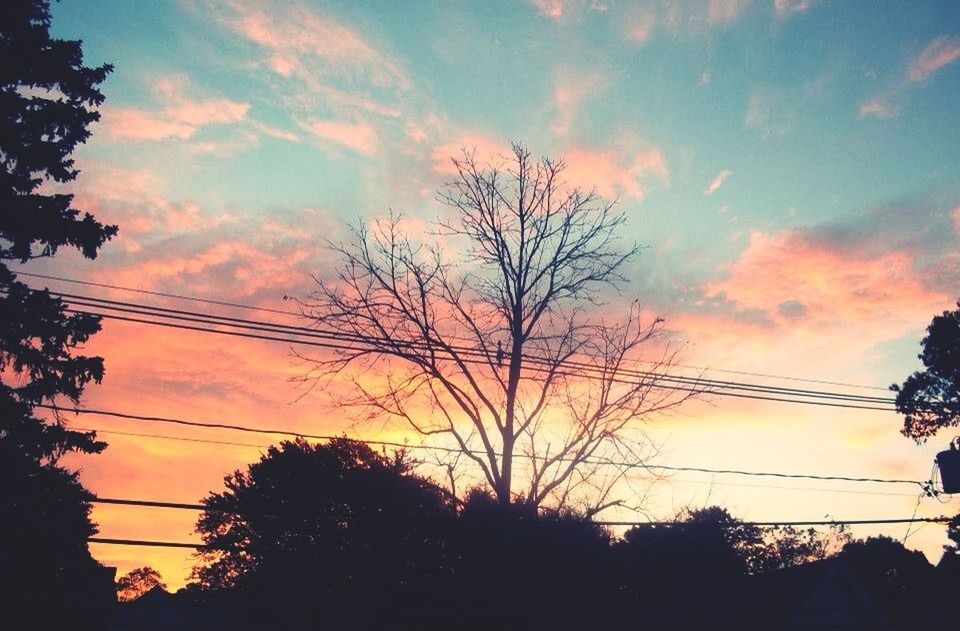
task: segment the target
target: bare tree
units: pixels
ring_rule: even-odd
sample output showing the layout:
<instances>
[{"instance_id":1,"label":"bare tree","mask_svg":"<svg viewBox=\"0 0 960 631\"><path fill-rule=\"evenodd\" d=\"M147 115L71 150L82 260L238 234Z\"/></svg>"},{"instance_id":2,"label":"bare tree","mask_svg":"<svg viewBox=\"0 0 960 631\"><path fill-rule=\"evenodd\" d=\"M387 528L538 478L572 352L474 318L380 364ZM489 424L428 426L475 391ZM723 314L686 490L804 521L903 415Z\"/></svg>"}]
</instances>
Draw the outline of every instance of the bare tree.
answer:
<instances>
[{"instance_id":1,"label":"bare tree","mask_svg":"<svg viewBox=\"0 0 960 631\"><path fill-rule=\"evenodd\" d=\"M640 350L661 330L662 318L645 319L636 301L614 322L601 298L604 286L619 288L626 280L622 273L638 247L621 243L626 216L592 191L566 186L563 161L532 157L522 145L514 144L512 155L480 166L470 152L452 161L457 173L438 193L438 200L451 210L435 223L432 243L418 243L405 233L403 218L393 213L371 224L353 227L349 241L329 244L341 260L334 279L318 279L318 288L302 307L318 328L335 331L350 347L312 361L306 382L328 384L348 377L355 389L339 403L361 406L372 416L400 417L420 434L452 437L461 454L478 468L500 502L572 504L574 490L588 490L590 514L620 502L610 494L633 464L610 470L612 461L642 464L646 443L630 430L639 422L692 396L696 387L682 392L665 382L677 351L662 345L653 360L637 371Z\"/></svg>"}]
</instances>

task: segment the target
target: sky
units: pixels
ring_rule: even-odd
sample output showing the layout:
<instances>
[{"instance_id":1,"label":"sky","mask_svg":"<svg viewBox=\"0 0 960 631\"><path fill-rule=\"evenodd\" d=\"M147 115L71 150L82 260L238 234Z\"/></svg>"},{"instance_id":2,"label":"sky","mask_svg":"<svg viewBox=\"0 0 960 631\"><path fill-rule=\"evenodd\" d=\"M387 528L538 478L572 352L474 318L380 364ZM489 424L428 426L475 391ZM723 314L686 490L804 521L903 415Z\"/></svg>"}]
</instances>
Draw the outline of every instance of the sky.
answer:
<instances>
[{"instance_id":1,"label":"sky","mask_svg":"<svg viewBox=\"0 0 960 631\"><path fill-rule=\"evenodd\" d=\"M955 306L960 280L960 6L953 2L855 2L800 0L442 2L66 1L53 4L55 36L83 40L86 64L114 64L92 139L75 154L82 175L68 187L80 208L121 229L93 263L66 251L24 270L131 287L285 309L284 296L305 297L335 262L323 239L342 237L349 222L370 222L394 209L408 216L412 233L445 212L433 195L450 173L450 158L466 147L485 160L522 141L532 152L566 160L568 178L618 202L628 219L625 237L645 246L629 270L626 292L666 319L669 336L683 346L682 361L723 379L731 369L886 388L918 368L919 341L932 316ZM85 350L106 357L106 378L86 391L86 407L371 438L409 438L401 426L362 423L294 381L305 371L282 345L107 321ZM892 412L836 409L719 397L696 402L645 426L661 447L660 464L927 480L934 455L953 435L944 432L920 446L899 434L901 420ZM85 484L102 496L192 502L221 487L223 476L257 458L270 438L84 416L73 425L99 428L111 446L101 455L69 458ZM743 519L766 520L930 516L956 512L958 504L917 499L917 488L681 474L650 488L642 514L610 515L621 518L667 518L685 506L723 505ZM103 537L195 541L192 512L99 505L93 511ZM123 572L145 564L158 568L171 588L184 585L193 562L189 551L91 545L95 557ZM935 562L946 539L943 527L928 524L905 540ZM882 532L903 540L906 526L853 529L858 537ZM228 445L134 436L130 433L244 443ZM131 300L131 294L85 288L84 293Z\"/></svg>"}]
</instances>

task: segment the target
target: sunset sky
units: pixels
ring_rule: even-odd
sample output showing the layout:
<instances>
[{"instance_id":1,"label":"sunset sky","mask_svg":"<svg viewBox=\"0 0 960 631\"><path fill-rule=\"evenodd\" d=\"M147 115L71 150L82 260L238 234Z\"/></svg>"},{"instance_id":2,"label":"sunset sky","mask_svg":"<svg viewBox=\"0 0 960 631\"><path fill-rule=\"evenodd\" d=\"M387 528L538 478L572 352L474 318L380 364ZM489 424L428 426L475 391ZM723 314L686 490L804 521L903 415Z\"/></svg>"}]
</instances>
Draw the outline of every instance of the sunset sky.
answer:
<instances>
[{"instance_id":1,"label":"sunset sky","mask_svg":"<svg viewBox=\"0 0 960 631\"><path fill-rule=\"evenodd\" d=\"M861 2L798 0L445 2L439 3L65 0L53 5L55 36L83 40L86 65L112 63L101 121L77 157L82 174L71 187L78 207L121 229L93 263L66 251L22 270L288 310L284 296L305 297L333 262L322 241L342 235L347 222L368 221L393 209L407 214L412 231L445 211L433 197L462 146L492 157L520 140L534 152L567 160L569 179L618 200L629 219L627 237L646 247L630 268L626 292L665 317L671 338L685 345L682 363L708 368L708 377L732 378L727 369L883 387L916 370L919 342L932 316L955 305L960 287L960 8L957 2ZM106 357L106 379L88 389L84 405L134 413L373 438L407 436L401 426L355 425L347 412L331 409L322 391L305 394L291 379L303 374L284 345L107 321L87 350ZM901 419L892 412L847 410L717 397L692 404L647 426L662 448L659 464L926 480L934 457L953 434L945 431L921 447L899 434ZM85 416L73 425L101 429L110 446L102 455L70 458L89 487L102 496L192 502L221 487L223 475L254 460L271 438ZM680 474L654 486L641 513L610 514L619 519L667 519L683 506L723 505L740 518L758 520L909 517L917 505L917 487ZM193 541L194 512L98 505L93 515L105 537ZM160 570L171 588L183 586L193 562L188 551L96 545L93 554L123 572L148 563ZM943 526L928 525L906 540L936 562L945 539ZM183 308L181 303L26 278L33 285ZM916 512L921 517L955 513L960 503L923 499ZM244 443L232 446L109 433L122 432ZM853 529L853 533L905 537L906 526ZM740 379L820 389L839 387L740 375Z\"/></svg>"}]
</instances>

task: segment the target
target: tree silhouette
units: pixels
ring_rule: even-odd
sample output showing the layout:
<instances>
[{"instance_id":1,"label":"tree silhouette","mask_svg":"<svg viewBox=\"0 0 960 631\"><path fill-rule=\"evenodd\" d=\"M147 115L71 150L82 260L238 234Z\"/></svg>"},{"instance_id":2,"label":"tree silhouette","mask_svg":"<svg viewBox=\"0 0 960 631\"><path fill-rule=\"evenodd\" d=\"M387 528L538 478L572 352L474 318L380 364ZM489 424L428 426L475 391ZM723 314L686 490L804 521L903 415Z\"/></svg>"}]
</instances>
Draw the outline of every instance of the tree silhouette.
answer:
<instances>
[{"instance_id":1,"label":"tree silhouette","mask_svg":"<svg viewBox=\"0 0 960 631\"><path fill-rule=\"evenodd\" d=\"M621 609L617 578L613 571L610 533L581 514L564 510L541 509L523 504L503 505L485 491L475 490L468 494L449 537L449 547L455 556L452 578L445 587L445 602L463 612L458 618L457 628L481 629L500 628L602 628L616 621Z\"/></svg>"},{"instance_id":2,"label":"tree silhouette","mask_svg":"<svg viewBox=\"0 0 960 631\"><path fill-rule=\"evenodd\" d=\"M923 442L942 428L960 425L960 301L957 310L947 311L934 317L927 329L927 334L921 342L923 349L918 356L926 370L914 372L900 385L895 384L890 387L897 394L895 404L898 412L905 416L902 433L918 442Z\"/></svg>"},{"instance_id":3,"label":"tree silhouette","mask_svg":"<svg viewBox=\"0 0 960 631\"><path fill-rule=\"evenodd\" d=\"M132 570L117 580L116 587L118 600L125 602L134 600L156 587L166 590L166 586L159 572L151 567L146 566Z\"/></svg>"},{"instance_id":4,"label":"tree silhouette","mask_svg":"<svg viewBox=\"0 0 960 631\"><path fill-rule=\"evenodd\" d=\"M276 624L278 612L298 622L311 621L337 625L338 616L344 615L356 622L364 615L382 615L382 610L403 602L412 589L434 592L441 577L442 534L453 515L452 501L441 489L412 473L403 453L388 458L355 441L337 439L323 445L312 445L300 440L271 447L259 461L225 478L226 491L211 494L202 501L206 507L196 526L207 547L201 554L202 561L194 575L207 590L230 590L244 595L242 605L271 616L271 624Z\"/></svg>"},{"instance_id":5,"label":"tree silhouette","mask_svg":"<svg viewBox=\"0 0 960 631\"><path fill-rule=\"evenodd\" d=\"M69 430L55 413L55 423L47 424L35 415L36 405L78 402L86 384L103 378L103 359L78 355L73 352L100 328L97 317L67 314L61 301L21 283L7 264L53 255L62 246L75 247L89 259L117 231L72 207L72 195L50 191L49 183L68 183L78 176L70 153L89 137L88 125L100 118L95 109L104 99L98 87L112 67L85 68L80 42L51 39L49 32L51 16L48 2L41 0L10 0L0 4L0 262L0 510L4 517L0 526L0 574L7 620L28 620L22 615L41 616L44 624L57 627L83 620L96 627L97 617L114 598L112 572L92 560L85 540L97 530L89 518L91 494L82 488L76 475L56 466L57 458L67 451L99 452L106 446L92 434Z\"/></svg>"},{"instance_id":6,"label":"tree silhouette","mask_svg":"<svg viewBox=\"0 0 960 631\"><path fill-rule=\"evenodd\" d=\"M66 183L75 179L78 173L70 154L91 135L87 126L100 118L95 109L105 99L97 87L112 69L108 64L95 69L83 65L81 42L52 39L49 34L50 8L45 0L11 0L0 5L0 125L0 162L4 166L0 178L0 438L12 440L34 457L54 460L65 451L99 452L104 446L93 434L67 430L58 416L56 425L47 425L33 415L34 406L43 402L57 404L62 397L76 404L86 384L103 378L103 359L76 355L72 352L100 328L98 317L66 313L62 302L43 291L30 290L7 265L8 260L24 263L34 258L52 256L62 246L77 247L86 258L95 258L98 248L117 231L116 227L102 225L91 216L72 207L73 195L49 192L44 182Z\"/></svg>"},{"instance_id":7,"label":"tree silhouette","mask_svg":"<svg viewBox=\"0 0 960 631\"><path fill-rule=\"evenodd\" d=\"M665 527L636 527L626 532L621 546L626 557L649 578L662 583L671 580L678 584L702 581L713 582L727 578L776 570L803 564L837 554L852 539L845 529L839 526L824 534L812 529L802 531L789 527L761 527L748 524L730 515L726 509L714 506L687 512L674 523Z\"/></svg>"},{"instance_id":8,"label":"tree silhouette","mask_svg":"<svg viewBox=\"0 0 960 631\"><path fill-rule=\"evenodd\" d=\"M0 541L0 583L3 595L3 617L6 622L36 620L49 628L63 628L80 620L87 621L93 629L114 600L113 570L103 567L89 555L86 539L98 531L89 516L91 495L79 482L76 475L52 464L43 464L25 453L12 441L0 440Z\"/></svg>"},{"instance_id":9,"label":"tree silhouette","mask_svg":"<svg viewBox=\"0 0 960 631\"><path fill-rule=\"evenodd\" d=\"M646 318L635 302L617 320L607 309L599 316L603 286L618 288L625 282L624 269L638 249L621 241L627 217L595 193L564 184L564 162L535 157L518 144L511 155L487 165L478 164L471 152L451 161L457 175L440 190L438 200L452 211L431 228L446 244L414 242L398 214L355 229L349 242L330 245L342 261L333 280L322 280L303 310L319 327L335 331L352 346L325 358L304 358L315 363L305 381L343 379L349 366L384 369L380 380L351 375L356 391L338 403L362 406L372 414L399 418L423 435L446 435L479 471L500 503L573 505L580 501L592 513L616 502L611 489L628 471L609 468L612 459L639 461L644 459L642 434L631 439L628 425L679 403L693 394L663 387L676 352L660 350L642 374L622 375L661 328L662 318ZM520 474L515 470L518 458L528 469Z\"/></svg>"}]
</instances>

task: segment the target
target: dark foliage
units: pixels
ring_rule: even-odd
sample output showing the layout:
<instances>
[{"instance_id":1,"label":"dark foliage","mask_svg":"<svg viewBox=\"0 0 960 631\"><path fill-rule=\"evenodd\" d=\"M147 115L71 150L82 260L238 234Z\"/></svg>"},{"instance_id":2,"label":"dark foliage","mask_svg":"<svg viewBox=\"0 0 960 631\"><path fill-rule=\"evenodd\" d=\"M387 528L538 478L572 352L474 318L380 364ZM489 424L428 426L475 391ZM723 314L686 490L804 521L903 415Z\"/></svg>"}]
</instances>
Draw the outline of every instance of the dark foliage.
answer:
<instances>
[{"instance_id":1,"label":"dark foliage","mask_svg":"<svg viewBox=\"0 0 960 631\"><path fill-rule=\"evenodd\" d=\"M921 343L923 350L918 356L926 369L913 373L900 385L895 384L890 387L896 394L896 408L905 418L902 433L918 442L923 442L942 428L960 425L960 301L957 310L947 311L933 318Z\"/></svg>"},{"instance_id":2,"label":"dark foliage","mask_svg":"<svg viewBox=\"0 0 960 631\"><path fill-rule=\"evenodd\" d=\"M132 570L117 580L116 585L117 597L119 601L126 602L134 600L158 586L165 591L166 587L159 572L151 567L145 566Z\"/></svg>"},{"instance_id":3,"label":"dark foliage","mask_svg":"<svg viewBox=\"0 0 960 631\"><path fill-rule=\"evenodd\" d=\"M103 360L74 353L100 327L98 318L68 314L61 301L19 282L6 263L54 255L60 246L75 247L89 259L116 230L71 207L73 195L51 192L50 183L68 183L78 176L70 154L89 137L88 126L100 117L94 109L104 101L98 87L111 69L83 67L81 43L50 38L50 7L44 0L8 0L0 4L0 270L0 515L0 592L4 596L4 622L34 620L30 627L63 628L69 623L96 628L114 599L113 570L100 566L89 554L86 539L97 531L89 516L91 494L82 487L75 474L56 466L56 460L67 451L98 452L105 447L93 434L71 431L60 422L48 425L34 415L36 405L78 402L86 384L103 378Z\"/></svg>"},{"instance_id":4,"label":"dark foliage","mask_svg":"<svg viewBox=\"0 0 960 631\"><path fill-rule=\"evenodd\" d=\"M363 444L339 438L326 445L312 445L302 441L288 442L270 448L260 461L225 478L226 491L209 495L203 502L207 507L196 526L210 550L203 553L205 563L195 571L201 586L214 590L234 589L254 615L270 615L272 621L282 611L284 624L322 623L336 627L360 627L437 591L445 578L443 535L453 515L453 505L442 490L412 473L402 453L388 459Z\"/></svg>"},{"instance_id":5,"label":"dark foliage","mask_svg":"<svg viewBox=\"0 0 960 631\"><path fill-rule=\"evenodd\" d=\"M845 545L839 557L847 563L884 611L904 628L914 628L926 593L934 574L934 569L921 552L906 549L901 543L885 536L878 536L852 542Z\"/></svg>"},{"instance_id":6,"label":"dark foliage","mask_svg":"<svg viewBox=\"0 0 960 631\"><path fill-rule=\"evenodd\" d=\"M81 42L51 39L49 3L42 0L9 0L0 4L0 217L0 367L4 378L0 386L0 436L14 440L32 457L54 460L65 451L99 452L104 446L93 435L70 431L61 425L53 428L42 427L32 411L40 402L55 403L60 396L76 404L86 383L103 379L103 359L73 354L99 327L99 318L67 314L61 301L44 292L31 291L6 265L7 261L25 262L34 258L53 255L61 246L77 247L86 258L95 258L97 251L117 230L72 207L73 196L44 189L45 182L67 183L78 175L71 153L90 136L89 125L100 118L95 108L105 99L98 88L112 68L108 65L97 68L84 67Z\"/></svg>"},{"instance_id":7,"label":"dark foliage","mask_svg":"<svg viewBox=\"0 0 960 631\"><path fill-rule=\"evenodd\" d=\"M291 441L272 448L255 464L226 478L226 491L209 495L198 529L211 549L204 552L193 593L242 609L256 625L341 628L485 628L587 628L611 626L639 620L664 625L694 604L719 607L709 600L757 573L803 563L831 554L831 542L843 541L846 534L759 528L745 524L716 507L690 512L673 527L631 529L623 542L613 543L607 530L574 512L537 509L523 503L505 506L489 493L474 490L458 507L439 489L412 474L402 457L387 458L358 443L342 439L323 446Z\"/></svg>"},{"instance_id":8,"label":"dark foliage","mask_svg":"<svg viewBox=\"0 0 960 631\"><path fill-rule=\"evenodd\" d=\"M458 626L471 629L510 628L601 628L616 621L622 610L622 600L611 564L610 535L602 528L577 513L542 510L523 504L504 506L488 493L476 491L467 496L450 538L454 576L447 588L446 601L459 620Z\"/></svg>"},{"instance_id":9,"label":"dark foliage","mask_svg":"<svg viewBox=\"0 0 960 631\"><path fill-rule=\"evenodd\" d=\"M63 628L68 622L85 621L95 628L94 622L105 615L113 601L113 571L98 564L89 554L86 539L97 531L89 516L91 494L83 488L74 474L52 464L42 464L22 452L19 446L4 438L0 438L0 535L0 591L4 603L3 614L5 622L41 618L43 628Z\"/></svg>"}]
</instances>

